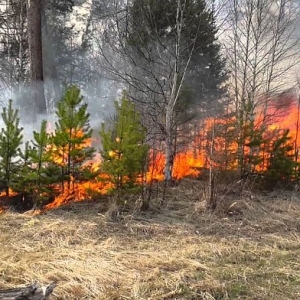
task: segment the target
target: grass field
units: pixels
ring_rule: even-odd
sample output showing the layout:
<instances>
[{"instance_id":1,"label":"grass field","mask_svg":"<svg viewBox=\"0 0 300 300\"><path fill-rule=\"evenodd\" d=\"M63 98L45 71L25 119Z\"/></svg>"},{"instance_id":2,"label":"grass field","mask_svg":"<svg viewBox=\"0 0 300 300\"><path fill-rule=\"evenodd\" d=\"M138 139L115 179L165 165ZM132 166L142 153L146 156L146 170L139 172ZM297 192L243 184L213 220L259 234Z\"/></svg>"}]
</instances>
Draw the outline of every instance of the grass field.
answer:
<instances>
[{"instance_id":1,"label":"grass field","mask_svg":"<svg viewBox=\"0 0 300 300\"><path fill-rule=\"evenodd\" d=\"M240 199L234 195L229 196L235 201L236 214L229 215L222 212L208 213L203 211L203 204L199 199L199 189L196 182L187 182L170 190L163 207L153 204L152 209L145 213L127 214L117 219L103 211L103 202L91 203L77 203L38 215L5 213L0 216L1 243L0 256L0 289L30 284L33 280L45 285L56 280L58 285L54 291L51 299L150 299L300 299L300 200L295 193L275 193Z\"/></svg>"}]
</instances>

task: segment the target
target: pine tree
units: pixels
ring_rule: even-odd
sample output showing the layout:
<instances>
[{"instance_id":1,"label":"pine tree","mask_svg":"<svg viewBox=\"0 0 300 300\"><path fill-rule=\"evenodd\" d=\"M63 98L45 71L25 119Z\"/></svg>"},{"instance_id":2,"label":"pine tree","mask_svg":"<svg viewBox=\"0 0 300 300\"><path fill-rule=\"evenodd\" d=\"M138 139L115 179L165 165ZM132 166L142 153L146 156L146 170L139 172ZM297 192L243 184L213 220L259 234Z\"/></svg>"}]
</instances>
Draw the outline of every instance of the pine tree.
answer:
<instances>
[{"instance_id":1,"label":"pine tree","mask_svg":"<svg viewBox=\"0 0 300 300\"><path fill-rule=\"evenodd\" d=\"M0 177L5 186L6 196L9 196L9 189L15 176L20 168L20 159L19 155L23 137L22 133L23 129L19 124L18 110L14 109L12 105L12 100L9 100L8 107L4 107L1 114L4 125L0 132L0 159L1 157L0 166Z\"/></svg>"},{"instance_id":2,"label":"pine tree","mask_svg":"<svg viewBox=\"0 0 300 300\"><path fill-rule=\"evenodd\" d=\"M47 123L44 119L41 124L40 132L33 131L33 139L30 145L28 141L22 154L23 164L21 169L19 178L14 185L14 190L30 196L33 200L35 206L41 204L47 200L52 190L53 184L59 181L60 177L60 173L58 167L52 162L52 155L49 150L50 136L47 132Z\"/></svg>"},{"instance_id":3,"label":"pine tree","mask_svg":"<svg viewBox=\"0 0 300 300\"><path fill-rule=\"evenodd\" d=\"M35 205L41 204L48 199L52 189L52 184L57 182L60 178L60 173L57 165L54 164L52 158L52 154L49 148L50 140L50 136L47 132L47 123L44 119L41 124L40 132L33 132L33 136L32 147L29 152L30 161L33 167L31 172L31 176L34 180L32 186L31 193L33 197Z\"/></svg>"},{"instance_id":4,"label":"pine tree","mask_svg":"<svg viewBox=\"0 0 300 300\"><path fill-rule=\"evenodd\" d=\"M189 105L202 101L202 106L209 104L210 101L218 99L226 91L221 85L227 77L225 70L225 62L221 55L220 45L217 40L217 32L216 19L213 12L207 6L205 0L190 0L180 1L168 0L164 1L158 0L142 0L134 1L130 9L129 24L128 28L129 32L127 36L128 46L135 50L137 55L142 60L148 59L150 65L156 62L152 60L160 60L159 56L150 56L155 53L154 46L156 43L172 53L178 33L176 27L178 8L178 4L181 23L181 38L180 42L182 67L186 65L186 62L191 54L191 61L188 67L187 75L183 85L183 91L188 90L190 94L189 99L182 97L180 101L188 100ZM163 50L160 55L166 55ZM161 66L164 62L164 59L162 59Z\"/></svg>"},{"instance_id":5,"label":"pine tree","mask_svg":"<svg viewBox=\"0 0 300 300\"><path fill-rule=\"evenodd\" d=\"M268 150L269 158L269 164L266 173L266 179L267 183L270 187L274 188L278 182L282 182L287 183L291 181L291 179L295 178L295 170L298 164L294 161L292 152L294 148L293 146L292 139L289 135L289 130L285 130L281 131L277 131L275 140L270 141L270 149Z\"/></svg>"},{"instance_id":6,"label":"pine tree","mask_svg":"<svg viewBox=\"0 0 300 300\"><path fill-rule=\"evenodd\" d=\"M29 141L26 141L25 146L24 144L24 149L19 151L19 155L21 159L20 168L17 178L15 180L12 185L13 190L23 195L24 198L31 190L31 181L33 180L32 175L32 173L30 155L31 146Z\"/></svg>"},{"instance_id":7,"label":"pine tree","mask_svg":"<svg viewBox=\"0 0 300 300\"><path fill-rule=\"evenodd\" d=\"M115 107L116 111L113 123L112 128L107 128L103 123L100 134L102 145L101 158L102 156L102 171L110 175L117 191L119 196L121 190L125 190L133 188L136 186L138 177L142 174L146 160L148 149L147 145L144 144L145 136L145 129L140 122L140 115L135 110L134 104L128 100L126 93L124 91L120 105L117 101Z\"/></svg>"},{"instance_id":8,"label":"pine tree","mask_svg":"<svg viewBox=\"0 0 300 300\"><path fill-rule=\"evenodd\" d=\"M55 124L55 133L52 138L52 152L56 161L62 167L62 175L68 177L68 187L70 188L71 179L76 180L82 176L81 167L86 160L92 159L95 149L90 146L89 143L92 136L92 129L90 129L89 120L89 113L87 113L87 104L82 103L83 99L78 88L73 85L66 90L62 100L58 104L56 113L58 120Z\"/></svg>"}]
</instances>

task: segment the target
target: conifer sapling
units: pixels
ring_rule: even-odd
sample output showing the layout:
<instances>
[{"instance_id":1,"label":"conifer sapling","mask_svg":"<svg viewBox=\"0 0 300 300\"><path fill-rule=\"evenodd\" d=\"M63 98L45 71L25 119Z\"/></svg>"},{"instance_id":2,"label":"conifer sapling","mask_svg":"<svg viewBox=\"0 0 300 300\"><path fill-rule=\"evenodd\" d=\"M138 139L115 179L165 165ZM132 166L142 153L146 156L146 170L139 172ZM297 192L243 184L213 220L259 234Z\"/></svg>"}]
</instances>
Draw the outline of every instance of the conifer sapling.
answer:
<instances>
[{"instance_id":1,"label":"conifer sapling","mask_svg":"<svg viewBox=\"0 0 300 300\"><path fill-rule=\"evenodd\" d=\"M1 180L5 186L6 196L9 196L9 189L12 185L12 182L20 168L20 162L21 160L19 155L23 137L22 133L23 129L19 124L19 111L13 108L12 100L9 100L8 106L3 108L1 116L4 123L4 127L0 130L0 159L1 157L0 166L0 176Z\"/></svg>"}]
</instances>

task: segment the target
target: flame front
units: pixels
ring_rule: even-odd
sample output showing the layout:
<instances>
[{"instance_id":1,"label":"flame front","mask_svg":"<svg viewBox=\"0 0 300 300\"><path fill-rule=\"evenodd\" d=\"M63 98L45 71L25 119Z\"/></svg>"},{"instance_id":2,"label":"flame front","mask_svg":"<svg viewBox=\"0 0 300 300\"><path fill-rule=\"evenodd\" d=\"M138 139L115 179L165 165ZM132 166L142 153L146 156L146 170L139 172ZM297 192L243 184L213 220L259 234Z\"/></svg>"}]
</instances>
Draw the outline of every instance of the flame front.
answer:
<instances>
[{"instance_id":1,"label":"flame front","mask_svg":"<svg viewBox=\"0 0 300 300\"><path fill-rule=\"evenodd\" d=\"M232 132L236 132L236 121L233 117L220 119L206 118L197 128L188 133L191 141L186 148L175 155L172 173L174 179L180 179L186 177L196 177L200 175L202 169L212 166L220 169L233 170L237 168L238 163L237 159L238 143L235 138L228 142L228 135ZM97 177L88 181L77 181L72 178L70 184L73 189L68 189L68 182L62 186L58 184L56 188L58 196L50 204L46 205L46 209L50 209L58 207L71 201L80 201L93 199L95 195L104 195L114 188L108 175L100 173L101 165L101 158L99 153L96 153L93 160L84 162L83 167L99 173ZM268 113L273 116L271 122L265 124L265 132L262 134L270 136L275 141L279 130L286 129L290 130L289 136L294 144L294 148L291 155L296 155L300 148L300 144L298 136L299 116L299 108L296 99L285 114L276 112L274 107L269 108ZM143 179L148 183L154 180L159 181L164 180L165 155L161 152L156 152L150 149L149 158L149 165L148 170ZM54 160L58 165L62 166L66 164L66 158L62 149L58 149L52 146L51 151ZM255 127L260 127L264 121L261 114L257 113L254 123ZM269 146L266 145L258 150L253 147L252 151L262 151L255 155L263 157L265 149ZM256 171L265 171L267 167L266 163L264 162L256 167ZM79 147L90 147L92 143L92 139L88 139ZM11 195L16 194L10 190ZM141 183L142 176L138 179ZM76 132L79 136L82 133ZM225 155L229 156L224 159ZM4 195L3 192L0 197Z\"/></svg>"},{"instance_id":2,"label":"flame front","mask_svg":"<svg viewBox=\"0 0 300 300\"><path fill-rule=\"evenodd\" d=\"M222 131L220 135L210 138L207 137L209 131L211 133L213 127L223 126L227 125L227 131L232 131L236 129L231 123L235 122L234 118L224 119L216 119L208 118L203 123L201 127L197 132L193 132L194 138L185 151L178 152L174 158L173 171L173 179L180 179L186 177L194 177L199 176L201 169L212 165L216 167L222 168L222 164L225 164L223 157L218 158L218 153L224 156L225 149L232 157L236 157L238 146L238 142L234 140L226 144L226 136ZM65 186L64 190L54 201L46 206L47 209L57 207L70 201L78 201L91 199L94 194L105 194L114 187L107 174L101 174L101 176L87 182L74 182L74 191L70 194ZM268 113L273 115L272 123L266 126L266 134L273 135L274 140L279 129L289 129L291 138L295 143L294 153L300 148L297 129L298 115L298 108L295 100L288 113L288 119L285 114L275 113L271 107ZM148 183L154 180L159 181L164 180L164 173L165 157L164 153L158 152L150 151L149 167L145 178ZM101 158L98 153L92 161L87 162L83 165L90 168L94 171L99 170L101 165ZM228 159L226 169L236 169L238 163L236 158L234 159ZM210 158L209 148L212 142L215 150L213 162ZM259 114L255 121L255 126L261 126L262 120ZM266 169L266 165L259 165L256 170L263 171ZM89 146L92 140L88 140L83 146Z\"/></svg>"},{"instance_id":3,"label":"flame front","mask_svg":"<svg viewBox=\"0 0 300 300\"><path fill-rule=\"evenodd\" d=\"M113 184L109 180L108 176L101 175L102 179L98 179L92 180L85 182L78 183L71 181L71 185L75 185L71 192L68 188L68 183L64 183L64 188L55 199L54 201L47 205L46 204L46 209L51 209L56 208L60 206L69 202L77 202L92 199L96 195L102 195L107 193L107 191L113 188ZM103 179L108 179L104 181Z\"/></svg>"}]
</instances>

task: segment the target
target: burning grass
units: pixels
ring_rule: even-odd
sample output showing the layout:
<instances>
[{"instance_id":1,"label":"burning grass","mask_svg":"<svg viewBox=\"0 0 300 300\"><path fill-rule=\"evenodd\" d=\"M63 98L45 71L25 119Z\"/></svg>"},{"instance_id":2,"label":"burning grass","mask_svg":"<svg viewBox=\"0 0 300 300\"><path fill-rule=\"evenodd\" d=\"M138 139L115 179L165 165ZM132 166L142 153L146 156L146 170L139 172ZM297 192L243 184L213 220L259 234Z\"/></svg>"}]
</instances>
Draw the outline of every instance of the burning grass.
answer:
<instances>
[{"instance_id":1,"label":"burning grass","mask_svg":"<svg viewBox=\"0 0 300 300\"><path fill-rule=\"evenodd\" d=\"M35 280L41 283L58 282L58 286L55 290L52 299L168 299L299 299L300 269L300 201L294 194L256 196L254 200L231 198L237 201L240 209L238 214L229 216L222 213L208 214L203 212L201 203L195 201L199 193L198 184L192 181L186 181L179 186L170 189L163 207L157 212L155 204L152 210L145 213L128 214L116 219L111 219L110 214L103 211L109 198L105 196L100 202L84 202L76 203L47 212L41 215L23 215L7 213L0 215L1 245L0 288L4 288L27 284Z\"/></svg>"}]
</instances>

